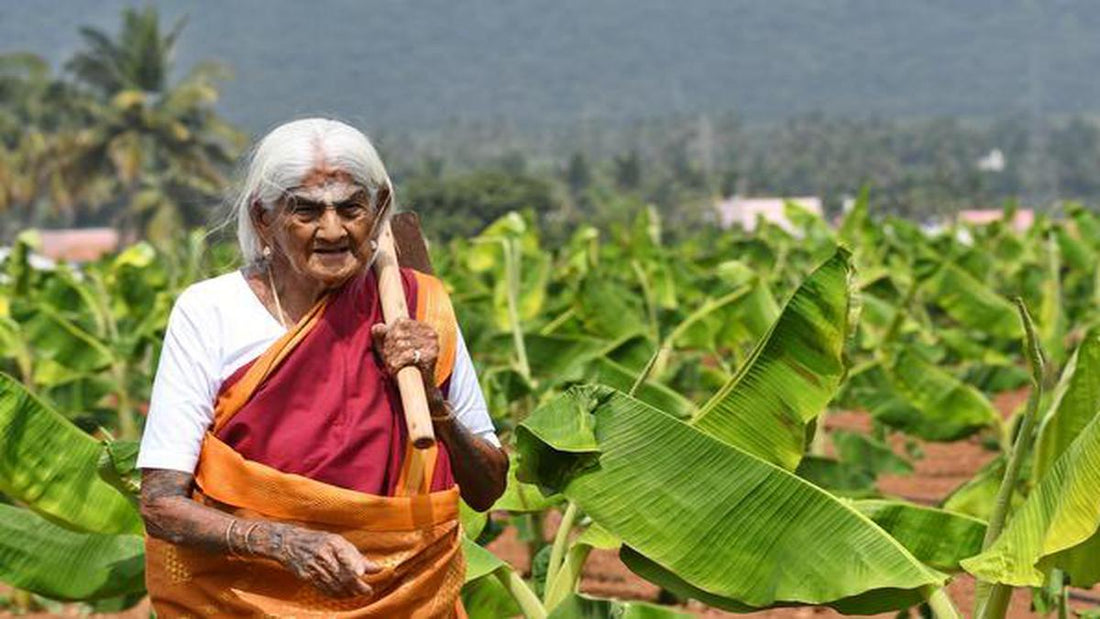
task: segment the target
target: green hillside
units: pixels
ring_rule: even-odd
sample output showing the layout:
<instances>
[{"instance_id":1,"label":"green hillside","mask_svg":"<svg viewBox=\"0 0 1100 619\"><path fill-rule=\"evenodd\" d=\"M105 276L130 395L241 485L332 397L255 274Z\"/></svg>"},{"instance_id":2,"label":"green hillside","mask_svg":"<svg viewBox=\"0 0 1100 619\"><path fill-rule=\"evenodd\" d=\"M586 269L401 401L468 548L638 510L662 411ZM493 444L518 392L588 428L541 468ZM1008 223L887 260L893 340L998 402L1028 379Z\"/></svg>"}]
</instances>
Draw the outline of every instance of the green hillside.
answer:
<instances>
[{"instance_id":1,"label":"green hillside","mask_svg":"<svg viewBox=\"0 0 1100 619\"><path fill-rule=\"evenodd\" d=\"M229 2L157 2L166 19L188 15L179 57L181 70L202 59L216 59L234 68L237 78L225 86L221 108L228 118L255 131L293 115L326 111L370 127L401 130L444 127L455 121L508 122L520 127L735 111L751 124L818 110L833 116L913 117L944 115L983 117L1030 111L1061 114L1095 112L1100 106L1100 83L1093 74L1100 61L1100 4L1079 0L1051 3L1002 0L883 2L876 0L669 1L627 0L504 3L487 0L402 2L394 1L301 3L252 0ZM59 63L78 46L77 28L84 23L111 30L124 1L39 3L0 2L0 51L33 51Z\"/></svg>"}]
</instances>

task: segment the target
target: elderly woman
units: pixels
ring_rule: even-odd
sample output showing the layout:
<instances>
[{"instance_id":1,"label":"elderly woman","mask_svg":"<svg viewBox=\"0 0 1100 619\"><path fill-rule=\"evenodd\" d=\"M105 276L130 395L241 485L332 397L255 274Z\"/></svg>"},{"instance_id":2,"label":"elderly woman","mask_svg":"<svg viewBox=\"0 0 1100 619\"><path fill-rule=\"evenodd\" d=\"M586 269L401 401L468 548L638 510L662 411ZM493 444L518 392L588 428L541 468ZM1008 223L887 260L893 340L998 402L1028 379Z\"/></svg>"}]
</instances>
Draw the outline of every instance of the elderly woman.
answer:
<instances>
[{"instance_id":1,"label":"elderly woman","mask_svg":"<svg viewBox=\"0 0 1100 619\"><path fill-rule=\"evenodd\" d=\"M264 137L255 149L235 211L245 268L192 285L178 298L169 320L138 463L143 470L141 505L147 529L147 583L159 616L205 615L448 616L462 613L458 598L464 572L457 515L459 494L472 508L486 510L504 490L508 461L496 437L470 359L442 285L430 276L402 269L406 299L417 317L384 325L372 263L380 231L392 211L392 187L380 158L366 136L344 123L311 118L282 125ZM423 377L438 445L427 452L412 451L393 375L405 366L417 365Z\"/></svg>"}]
</instances>

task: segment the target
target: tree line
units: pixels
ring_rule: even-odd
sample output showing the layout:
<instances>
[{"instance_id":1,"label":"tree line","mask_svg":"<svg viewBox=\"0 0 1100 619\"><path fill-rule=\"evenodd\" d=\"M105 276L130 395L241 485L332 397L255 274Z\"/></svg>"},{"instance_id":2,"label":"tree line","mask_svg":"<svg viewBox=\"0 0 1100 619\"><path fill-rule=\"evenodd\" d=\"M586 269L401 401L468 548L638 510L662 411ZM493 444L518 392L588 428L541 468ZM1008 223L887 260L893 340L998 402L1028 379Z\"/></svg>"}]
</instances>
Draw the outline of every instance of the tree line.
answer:
<instances>
[{"instance_id":1,"label":"tree line","mask_svg":"<svg viewBox=\"0 0 1100 619\"><path fill-rule=\"evenodd\" d=\"M1090 117L1036 119L1022 115L982 121L945 118L895 120L838 118L811 113L767 125L748 125L733 113L608 123L580 122L543 128L520 127L508 122L456 122L437 132L384 132L374 136L396 182L401 203L422 213L429 234L440 239L471 235L510 210L531 210L552 238L565 238L581 221L603 227L628 224L639 210L652 204L681 230L713 225L715 201L731 195L817 195L833 213L864 184L872 187L872 210L925 221L966 208L993 208L1011 200L1028 207L1055 208L1060 199L1100 203L1100 126ZM220 116L214 106L229 70L216 62L199 64L179 80L171 80L173 52L186 21L163 27L155 8L125 9L117 33L81 28L83 46L57 72L34 54L0 55L0 238L6 240L25 226L116 225L131 237L164 238L183 228L214 225L247 136ZM978 162L996 153L998 160L982 167Z\"/></svg>"}]
</instances>

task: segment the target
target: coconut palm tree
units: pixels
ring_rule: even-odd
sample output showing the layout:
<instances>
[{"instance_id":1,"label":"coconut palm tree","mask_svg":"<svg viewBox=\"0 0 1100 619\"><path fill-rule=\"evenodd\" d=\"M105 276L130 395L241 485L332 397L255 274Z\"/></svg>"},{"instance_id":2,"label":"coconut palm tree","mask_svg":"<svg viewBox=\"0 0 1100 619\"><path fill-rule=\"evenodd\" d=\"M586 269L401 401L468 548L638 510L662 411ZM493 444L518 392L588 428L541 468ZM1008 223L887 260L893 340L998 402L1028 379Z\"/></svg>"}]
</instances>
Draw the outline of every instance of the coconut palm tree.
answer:
<instances>
[{"instance_id":1,"label":"coconut palm tree","mask_svg":"<svg viewBox=\"0 0 1100 619\"><path fill-rule=\"evenodd\" d=\"M73 149L76 137L75 128L90 120L85 99L72 85L52 75L48 63L40 57L25 53L0 55L0 211L5 212L0 236L9 237L11 232L27 225L36 225L49 218L71 218L77 201L82 199L94 184L73 185L64 173L66 160Z\"/></svg>"},{"instance_id":2,"label":"coconut palm tree","mask_svg":"<svg viewBox=\"0 0 1100 619\"><path fill-rule=\"evenodd\" d=\"M123 11L121 29L115 37L93 28L80 29L85 45L65 66L80 87L93 96L92 124L80 132L77 156L73 157L68 172L77 178L110 178L113 191L109 206L116 214L116 223L129 232L144 231L156 239L185 224L201 223L201 210L195 207L217 197L226 180L226 173L243 144L243 135L219 117L212 107L218 96L217 82L229 78L228 70L215 63L200 63L178 82L169 82L173 52L186 20L180 19L163 35L156 9L150 6L140 10L128 8Z\"/></svg>"}]
</instances>

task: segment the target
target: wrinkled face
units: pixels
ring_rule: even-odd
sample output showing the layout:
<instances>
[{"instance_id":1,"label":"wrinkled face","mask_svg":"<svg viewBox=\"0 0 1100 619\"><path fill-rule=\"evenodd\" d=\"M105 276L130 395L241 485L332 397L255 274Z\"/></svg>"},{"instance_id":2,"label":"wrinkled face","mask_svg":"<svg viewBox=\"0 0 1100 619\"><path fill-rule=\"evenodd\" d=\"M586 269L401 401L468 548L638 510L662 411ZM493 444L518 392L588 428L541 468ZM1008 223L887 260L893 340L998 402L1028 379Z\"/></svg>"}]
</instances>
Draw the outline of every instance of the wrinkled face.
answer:
<instances>
[{"instance_id":1,"label":"wrinkled face","mask_svg":"<svg viewBox=\"0 0 1100 619\"><path fill-rule=\"evenodd\" d=\"M262 239L273 247L273 260L283 260L295 274L315 281L326 289L338 286L364 268L370 260L372 252L369 241L373 238L381 214L372 203L367 189L353 182L350 175L342 171L320 168L306 177L300 186L288 190L272 212L261 213L257 225ZM379 190L378 204L384 208L387 202L384 190Z\"/></svg>"}]
</instances>

